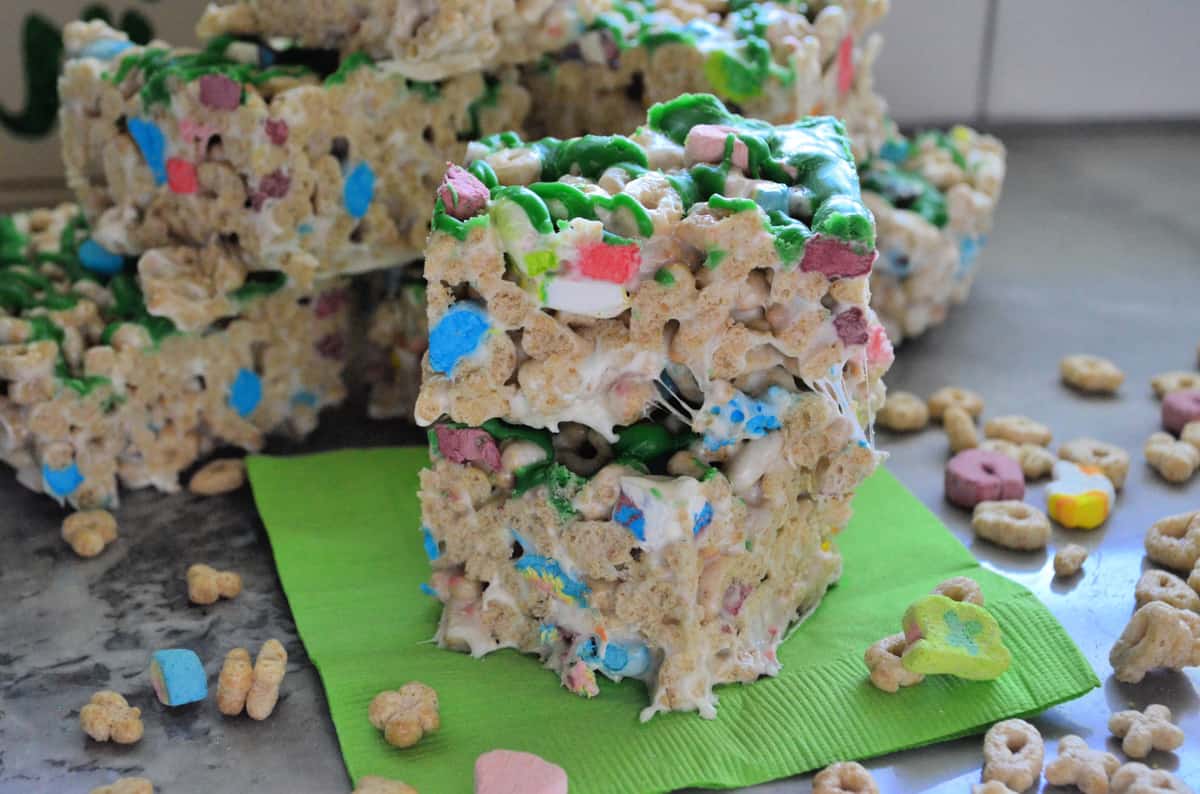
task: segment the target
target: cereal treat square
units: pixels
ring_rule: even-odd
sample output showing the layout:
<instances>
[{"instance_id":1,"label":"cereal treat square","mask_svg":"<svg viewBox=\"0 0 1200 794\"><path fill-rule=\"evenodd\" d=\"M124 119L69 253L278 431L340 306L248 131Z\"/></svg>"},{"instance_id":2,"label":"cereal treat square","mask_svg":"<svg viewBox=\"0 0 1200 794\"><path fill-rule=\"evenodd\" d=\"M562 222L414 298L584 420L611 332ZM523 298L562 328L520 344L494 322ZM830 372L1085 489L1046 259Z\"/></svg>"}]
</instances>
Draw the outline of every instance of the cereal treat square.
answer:
<instances>
[{"instance_id":1,"label":"cereal treat square","mask_svg":"<svg viewBox=\"0 0 1200 794\"><path fill-rule=\"evenodd\" d=\"M419 265L412 268L400 268L370 274L364 278L368 285L366 320L366 345L363 370L364 380L369 387L368 414L373 419L405 418L411 421L420 383L422 357L428 346L426 319L425 285Z\"/></svg>"},{"instance_id":2,"label":"cereal treat square","mask_svg":"<svg viewBox=\"0 0 1200 794\"><path fill-rule=\"evenodd\" d=\"M302 288L318 277L388 267L418 257L427 233L431 209L428 201L446 160L462 158L468 139L521 125L530 101L511 70L491 76L476 72L435 83L410 81L357 53L339 61L315 51L275 49L220 37L200 52L171 49L157 43L140 48L101 22L70 24L64 33L68 57L60 83L63 147L68 183L79 198L100 244L124 256L157 251L154 271L170 270L199 294L229 290L254 271L281 271ZM220 265L206 266L180 257L177 246L199 247L193 257Z\"/></svg>"},{"instance_id":3,"label":"cereal treat square","mask_svg":"<svg viewBox=\"0 0 1200 794\"><path fill-rule=\"evenodd\" d=\"M1005 174L1005 148L998 139L958 125L947 133L927 132L908 140L894 132L859 170L864 200L876 218L880 259L871 276L872 303L895 344L944 322L951 305L966 301L976 270L977 258L989 232Z\"/></svg>"},{"instance_id":4,"label":"cereal treat square","mask_svg":"<svg viewBox=\"0 0 1200 794\"><path fill-rule=\"evenodd\" d=\"M530 126L535 132L562 137L627 131L640 123L647 107L688 92L710 92L748 116L774 123L786 123L807 115L825 113L845 119L858 157L870 150L886 109L872 89L870 69L881 44L878 35L865 36L866 29L884 15L888 4L883 0L799 4L769 0L764 2L616 0L611 11L600 14L578 41L524 70L524 79L533 94L543 99L531 111Z\"/></svg>"},{"instance_id":5,"label":"cereal treat square","mask_svg":"<svg viewBox=\"0 0 1200 794\"><path fill-rule=\"evenodd\" d=\"M442 422L430 431L432 465L421 473L422 533L433 571L425 591L444 603L436 638L440 646L480 656L505 647L537 655L570 691L589 697L599 694L597 673L616 681L628 677L645 682L650 702L641 719L663 711L698 711L705 719L716 716L716 684L751 681L779 673L778 645L814 610L842 567L834 536L849 520L852 491L874 468L876 456L856 425L827 395L812 392L778 395L778 408L757 413L764 430L721 447L719 435L691 433L677 420L659 418L620 429L614 443L576 423L554 434L492 420L477 428Z\"/></svg>"},{"instance_id":6,"label":"cereal treat square","mask_svg":"<svg viewBox=\"0 0 1200 794\"><path fill-rule=\"evenodd\" d=\"M535 59L547 52L562 49L578 37L599 13L612 7L610 0L380 0L221 0L208 6L197 25L197 35L204 41L227 35L265 40L282 37L302 47L340 51L344 56L363 51L371 58L388 61L388 68L406 78L428 81Z\"/></svg>"},{"instance_id":7,"label":"cereal treat square","mask_svg":"<svg viewBox=\"0 0 1200 794\"><path fill-rule=\"evenodd\" d=\"M134 261L114 253L91 238L77 207L67 206L0 217L0 459L15 469L21 484L80 509L113 507L118 503L118 485L177 490L179 473L217 447L231 445L257 451L270 431L302 436L314 429L320 409L343 400L342 361L348 329L345 291L340 283L327 283L319 294L286 287L282 279L250 280L231 296L237 310L223 322L195 332L184 332L168 319L150 313L134 275Z\"/></svg>"},{"instance_id":8,"label":"cereal treat square","mask_svg":"<svg viewBox=\"0 0 1200 794\"><path fill-rule=\"evenodd\" d=\"M861 200L852 158L840 122L821 116L776 127L732 114L712 95L686 95L651 108L647 124L631 135L525 142L510 133L471 144L468 170L452 165L439 192L425 263L430 334L416 409L417 423L427 425L443 416L475 427L492 418L555 431L563 421L581 422L612 442L616 427L636 423L657 406L670 407L696 430L712 416L698 408L715 386L741 392L761 399L769 387L829 393L850 413L878 403L879 377L891 362L891 346L869 306L868 276L875 257L873 218Z\"/></svg>"}]
</instances>

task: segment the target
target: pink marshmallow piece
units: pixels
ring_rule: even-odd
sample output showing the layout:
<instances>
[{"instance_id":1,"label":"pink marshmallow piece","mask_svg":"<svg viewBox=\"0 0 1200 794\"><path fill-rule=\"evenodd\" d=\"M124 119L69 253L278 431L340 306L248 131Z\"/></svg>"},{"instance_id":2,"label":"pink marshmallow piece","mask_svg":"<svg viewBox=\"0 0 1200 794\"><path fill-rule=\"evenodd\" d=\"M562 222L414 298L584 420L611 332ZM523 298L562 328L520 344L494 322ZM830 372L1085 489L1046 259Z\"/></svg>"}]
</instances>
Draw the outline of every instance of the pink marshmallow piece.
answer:
<instances>
[{"instance_id":1,"label":"pink marshmallow piece","mask_svg":"<svg viewBox=\"0 0 1200 794\"><path fill-rule=\"evenodd\" d=\"M439 450L444 457L456 464L479 462L485 468L491 471L498 471L501 467L501 459L499 450L492 436L484 430L477 428L454 428L439 424L435 429Z\"/></svg>"},{"instance_id":2,"label":"pink marshmallow piece","mask_svg":"<svg viewBox=\"0 0 1200 794\"><path fill-rule=\"evenodd\" d=\"M568 779L565 771L559 766L552 764L533 754L507 750L494 750L480 756L475 763L475 794L568 794Z\"/></svg>"},{"instance_id":3,"label":"pink marshmallow piece","mask_svg":"<svg viewBox=\"0 0 1200 794\"><path fill-rule=\"evenodd\" d=\"M727 138L737 131L733 128L721 125L710 125L704 124L693 127L689 132L685 141L685 157L688 163L701 162L719 164L724 161ZM748 168L749 157L747 145L735 136L733 146L731 161L734 167L744 170Z\"/></svg>"},{"instance_id":4,"label":"pink marshmallow piece","mask_svg":"<svg viewBox=\"0 0 1200 794\"><path fill-rule=\"evenodd\" d=\"M819 272L830 278L847 277L855 277L869 273L877 256L877 252L873 249L862 254L851 245L837 238L818 234L807 241L800 267L803 272Z\"/></svg>"},{"instance_id":5,"label":"pink marshmallow piece","mask_svg":"<svg viewBox=\"0 0 1200 794\"><path fill-rule=\"evenodd\" d=\"M1200 420L1200 388L1190 390L1181 390L1167 393L1162 400L1161 409L1161 419L1163 428L1172 434L1179 435L1187 424L1193 421Z\"/></svg>"},{"instance_id":6,"label":"pink marshmallow piece","mask_svg":"<svg viewBox=\"0 0 1200 794\"><path fill-rule=\"evenodd\" d=\"M839 338L845 346L863 345L869 341L868 323L865 315L861 308L853 307L835 316L833 320L834 326Z\"/></svg>"},{"instance_id":7,"label":"pink marshmallow piece","mask_svg":"<svg viewBox=\"0 0 1200 794\"><path fill-rule=\"evenodd\" d=\"M201 104L212 109L223 110L235 110L241 105L242 86L225 75L219 74L207 74L199 77L199 97Z\"/></svg>"},{"instance_id":8,"label":"pink marshmallow piece","mask_svg":"<svg viewBox=\"0 0 1200 794\"><path fill-rule=\"evenodd\" d=\"M1012 500L1023 499L1025 491L1024 474L1018 462L1004 454L978 449L969 449L955 455L946 465L944 478L945 496L951 503L969 509L983 501Z\"/></svg>"},{"instance_id":9,"label":"pink marshmallow piece","mask_svg":"<svg viewBox=\"0 0 1200 794\"><path fill-rule=\"evenodd\" d=\"M490 191L484 183L468 171L456 165L448 163L448 168L436 195L442 200L446 213L459 220L466 220L477 215L485 208L490 197Z\"/></svg>"}]
</instances>

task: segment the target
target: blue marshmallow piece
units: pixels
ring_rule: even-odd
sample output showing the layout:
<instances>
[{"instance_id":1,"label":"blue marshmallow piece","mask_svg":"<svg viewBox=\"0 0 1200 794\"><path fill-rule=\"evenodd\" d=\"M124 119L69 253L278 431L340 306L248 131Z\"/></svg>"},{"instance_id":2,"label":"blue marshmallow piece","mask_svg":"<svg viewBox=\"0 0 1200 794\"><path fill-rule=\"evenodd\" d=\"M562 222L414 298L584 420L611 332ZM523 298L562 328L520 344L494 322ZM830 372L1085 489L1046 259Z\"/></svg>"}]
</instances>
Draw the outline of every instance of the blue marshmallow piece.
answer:
<instances>
[{"instance_id":1,"label":"blue marshmallow piece","mask_svg":"<svg viewBox=\"0 0 1200 794\"><path fill-rule=\"evenodd\" d=\"M249 416L257 408L262 398L262 381L256 373L248 369L242 368L238 372L229 390L228 401L229 406L242 418Z\"/></svg>"},{"instance_id":2,"label":"blue marshmallow piece","mask_svg":"<svg viewBox=\"0 0 1200 794\"><path fill-rule=\"evenodd\" d=\"M78 250L78 257L82 265L89 271L103 275L114 275L122 270L124 265L124 257L108 250L90 237L82 243Z\"/></svg>"},{"instance_id":3,"label":"blue marshmallow piece","mask_svg":"<svg viewBox=\"0 0 1200 794\"><path fill-rule=\"evenodd\" d=\"M44 463L42 467L43 486L55 497L60 499L73 493L84 481L84 477L76 464L73 462L61 469L54 469Z\"/></svg>"},{"instance_id":4,"label":"blue marshmallow piece","mask_svg":"<svg viewBox=\"0 0 1200 794\"><path fill-rule=\"evenodd\" d=\"M365 216L373 200L375 184L375 175L370 166L365 162L359 162L345 179L343 193L344 203L347 211L354 219L360 219Z\"/></svg>"},{"instance_id":5,"label":"blue marshmallow piece","mask_svg":"<svg viewBox=\"0 0 1200 794\"><path fill-rule=\"evenodd\" d=\"M185 649L169 649L157 651L152 654L150 671L152 684L159 701L168 706L174 707L204 700L207 695L207 678L202 664L199 658L193 651Z\"/></svg>"},{"instance_id":6,"label":"blue marshmallow piece","mask_svg":"<svg viewBox=\"0 0 1200 794\"><path fill-rule=\"evenodd\" d=\"M134 46L130 40L110 38L111 39L99 39L88 44L80 51L78 57L94 58L99 60L110 61L121 53Z\"/></svg>"},{"instance_id":7,"label":"blue marshmallow piece","mask_svg":"<svg viewBox=\"0 0 1200 794\"><path fill-rule=\"evenodd\" d=\"M452 306L433 328L429 335L429 354L431 367L438 373L449 375L460 360L474 353L491 327L486 312L477 304L467 301L462 301Z\"/></svg>"},{"instance_id":8,"label":"blue marshmallow piece","mask_svg":"<svg viewBox=\"0 0 1200 794\"><path fill-rule=\"evenodd\" d=\"M139 118L128 119L127 127L130 134L139 148L158 185L165 184L167 180L165 151L166 147L165 136L157 125L150 120Z\"/></svg>"}]
</instances>

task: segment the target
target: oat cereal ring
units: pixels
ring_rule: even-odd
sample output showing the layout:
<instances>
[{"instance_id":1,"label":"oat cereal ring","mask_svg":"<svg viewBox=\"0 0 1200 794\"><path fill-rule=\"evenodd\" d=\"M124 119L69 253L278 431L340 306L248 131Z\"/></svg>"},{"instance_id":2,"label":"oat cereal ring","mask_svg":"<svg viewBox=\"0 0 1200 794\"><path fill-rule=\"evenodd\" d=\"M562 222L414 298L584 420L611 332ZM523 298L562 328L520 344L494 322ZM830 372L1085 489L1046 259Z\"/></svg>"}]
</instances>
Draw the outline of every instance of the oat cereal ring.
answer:
<instances>
[{"instance_id":1,"label":"oat cereal ring","mask_svg":"<svg viewBox=\"0 0 1200 794\"><path fill-rule=\"evenodd\" d=\"M87 735L97 742L113 741L119 744L132 744L137 742L143 737L144 727L139 708L129 706L128 702L121 694L106 690L94 694L80 712L80 727Z\"/></svg>"},{"instance_id":2,"label":"oat cereal ring","mask_svg":"<svg viewBox=\"0 0 1200 794\"><path fill-rule=\"evenodd\" d=\"M1124 373L1110 360L1096 356L1084 354L1077 354L1064 357L1060 363L1060 372L1063 382L1069 386L1085 393L1100 394L1114 394L1124 381Z\"/></svg>"},{"instance_id":3,"label":"oat cereal ring","mask_svg":"<svg viewBox=\"0 0 1200 794\"><path fill-rule=\"evenodd\" d=\"M1200 559L1198 559L1196 564L1190 574L1187 580L1187 584L1200 595Z\"/></svg>"},{"instance_id":4,"label":"oat cereal ring","mask_svg":"<svg viewBox=\"0 0 1200 794\"><path fill-rule=\"evenodd\" d=\"M1049 520L1043 512L1018 500L983 501L975 506L972 518L972 526L977 536L1001 546L1017 550L1034 550L1044 548L1049 540L1051 529Z\"/></svg>"},{"instance_id":5,"label":"oat cereal ring","mask_svg":"<svg viewBox=\"0 0 1200 794\"><path fill-rule=\"evenodd\" d=\"M1127 683L1139 683L1150 670L1161 668L1179 670L1200 663L1200 616L1186 610L1182 610L1159 601L1153 601L1137 609L1110 652L1110 662L1117 680Z\"/></svg>"},{"instance_id":6,"label":"oat cereal ring","mask_svg":"<svg viewBox=\"0 0 1200 794\"><path fill-rule=\"evenodd\" d=\"M972 794L1019 794L1000 781L993 780L983 783L974 783L971 790Z\"/></svg>"},{"instance_id":7,"label":"oat cereal ring","mask_svg":"<svg viewBox=\"0 0 1200 794\"><path fill-rule=\"evenodd\" d=\"M969 577L959 576L945 580L937 585L932 592L939 595L943 595L955 601L972 603L984 607L985 601L981 588L977 582Z\"/></svg>"},{"instance_id":8,"label":"oat cereal ring","mask_svg":"<svg viewBox=\"0 0 1200 794\"><path fill-rule=\"evenodd\" d=\"M862 765L856 762L838 762L827 767L816 775L813 782L813 794L878 794L879 788L872 776Z\"/></svg>"},{"instance_id":9,"label":"oat cereal ring","mask_svg":"<svg viewBox=\"0 0 1200 794\"><path fill-rule=\"evenodd\" d=\"M1180 440L1189 444L1200 451L1200 421L1193 421L1185 424L1180 434Z\"/></svg>"},{"instance_id":10,"label":"oat cereal ring","mask_svg":"<svg viewBox=\"0 0 1200 794\"><path fill-rule=\"evenodd\" d=\"M360 778L357 785L351 794L417 794L417 790L402 782L375 776L365 776Z\"/></svg>"},{"instance_id":11,"label":"oat cereal ring","mask_svg":"<svg viewBox=\"0 0 1200 794\"><path fill-rule=\"evenodd\" d=\"M1053 562L1056 577L1067 577L1073 576L1079 572L1088 555L1087 549L1079 544L1069 544L1056 552Z\"/></svg>"},{"instance_id":12,"label":"oat cereal ring","mask_svg":"<svg viewBox=\"0 0 1200 794\"><path fill-rule=\"evenodd\" d=\"M147 778L141 777L119 778L111 784L92 789L90 794L154 794L154 788L152 782Z\"/></svg>"},{"instance_id":13,"label":"oat cereal ring","mask_svg":"<svg viewBox=\"0 0 1200 794\"><path fill-rule=\"evenodd\" d=\"M1179 777L1165 770L1159 769L1152 769L1144 764L1136 762L1131 762L1120 766L1112 776L1110 794L1193 794L1193 790Z\"/></svg>"},{"instance_id":14,"label":"oat cereal ring","mask_svg":"<svg viewBox=\"0 0 1200 794\"><path fill-rule=\"evenodd\" d=\"M948 406L943 413L943 426L947 436L952 454L978 447L978 434L972 417L967 411L957 406Z\"/></svg>"},{"instance_id":15,"label":"oat cereal ring","mask_svg":"<svg viewBox=\"0 0 1200 794\"><path fill-rule=\"evenodd\" d=\"M1049 427L1028 417L1020 415L1008 415L988 419L983 428L985 437L1005 440L1018 444L1032 444L1044 447L1051 442L1053 435Z\"/></svg>"},{"instance_id":16,"label":"oat cereal ring","mask_svg":"<svg viewBox=\"0 0 1200 794\"><path fill-rule=\"evenodd\" d=\"M865 653L864 660L870 672L871 683L880 690L894 694L899 688L915 685L924 680L924 675L906 670L901 663L901 656L906 646L906 641L903 633L898 633L884 638L871 645Z\"/></svg>"},{"instance_id":17,"label":"oat cereal ring","mask_svg":"<svg viewBox=\"0 0 1200 794\"><path fill-rule=\"evenodd\" d=\"M901 391L894 391L887 394L885 404L876 415L876 422L878 426L897 432L910 432L924 429L929 423L929 410L924 401L911 392Z\"/></svg>"},{"instance_id":18,"label":"oat cereal ring","mask_svg":"<svg viewBox=\"0 0 1200 794\"><path fill-rule=\"evenodd\" d=\"M1181 578L1166 571L1152 569L1144 572L1135 586L1135 597L1138 608L1154 601L1160 601L1177 608L1200 612L1200 596Z\"/></svg>"},{"instance_id":19,"label":"oat cereal ring","mask_svg":"<svg viewBox=\"0 0 1200 794\"><path fill-rule=\"evenodd\" d=\"M1044 755L1044 744L1041 735L1033 725L1021 719L1010 719L994 724L986 733L983 745L984 763L982 775L984 781L999 781L1018 792L1029 788L1040 778Z\"/></svg>"},{"instance_id":20,"label":"oat cereal ring","mask_svg":"<svg viewBox=\"0 0 1200 794\"><path fill-rule=\"evenodd\" d=\"M225 458L211 461L198 470L189 481L188 488L191 493L206 496L218 495L236 490L244 484L246 477L244 460L237 458Z\"/></svg>"},{"instance_id":21,"label":"oat cereal ring","mask_svg":"<svg viewBox=\"0 0 1200 794\"><path fill-rule=\"evenodd\" d=\"M1153 561L1170 568L1181 571L1188 571L1195 567L1200 559L1200 510L1164 517L1153 524L1147 532L1144 543L1147 556Z\"/></svg>"},{"instance_id":22,"label":"oat cereal ring","mask_svg":"<svg viewBox=\"0 0 1200 794\"><path fill-rule=\"evenodd\" d=\"M236 716L243 711L254 677L248 650L244 648L234 648L226 656L218 680L217 695L218 711L227 716Z\"/></svg>"},{"instance_id":23,"label":"oat cereal ring","mask_svg":"<svg viewBox=\"0 0 1200 794\"><path fill-rule=\"evenodd\" d=\"M1052 471L1056 458L1054 454L1044 447L1031 444L1021 444L1018 460L1025 476L1029 480L1036 480L1048 476Z\"/></svg>"},{"instance_id":24,"label":"oat cereal ring","mask_svg":"<svg viewBox=\"0 0 1200 794\"><path fill-rule=\"evenodd\" d=\"M557 460L575 473L586 477L596 473L612 459L613 455L611 445L599 432L584 425L573 423L564 423L557 434L552 438Z\"/></svg>"},{"instance_id":25,"label":"oat cereal ring","mask_svg":"<svg viewBox=\"0 0 1200 794\"><path fill-rule=\"evenodd\" d=\"M80 557L91 558L101 553L105 547L117 539L117 522L111 513L106 510L86 510L74 513L66 517L62 523L61 532L63 538Z\"/></svg>"},{"instance_id":26,"label":"oat cereal ring","mask_svg":"<svg viewBox=\"0 0 1200 794\"><path fill-rule=\"evenodd\" d=\"M1147 463L1159 473L1167 482L1182 483L1190 479L1200 465L1200 450L1186 441L1174 439L1170 434L1163 432L1155 432L1147 441L1143 450Z\"/></svg>"},{"instance_id":27,"label":"oat cereal ring","mask_svg":"<svg viewBox=\"0 0 1200 794\"><path fill-rule=\"evenodd\" d=\"M287 652L278 640L270 639L263 644L256 658L253 670L253 681L246 699L246 713L253 719L261 721L267 718L273 711L278 701L280 684L286 672Z\"/></svg>"},{"instance_id":28,"label":"oat cereal ring","mask_svg":"<svg viewBox=\"0 0 1200 794\"><path fill-rule=\"evenodd\" d=\"M232 599L241 593L242 581L238 574L227 571L219 571L205 564L194 564L187 569L186 576L189 600L196 604L207 605L215 603L219 598Z\"/></svg>"},{"instance_id":29,"label":"oat cereal ring","mask_svg":"<svg viewBox=\"0 0 1200 794\"><path fill-rule=\"evenodd\" d=\"M421 682L409 682L398 690L379 692L369 705L368 717L374 727L384 732L385 740L394 747L407 748L417 744L424 735L438 731L440 724L438 698L435 690Z\"/></svg>"},{"instance_id":30,"label":"oat cereal ring","mask_svg":"<svg viewBox=\"0 0 1200 794\"><path fill-rule=\"evenodd\" d=\"M1171 371L1154 376L1151 380L1151 386L1157 398L1161 400L1166 394L1174 391L1200 389L1200 373L1185 371Z\"/></svg>"},{"instance_id":31,"label":"oat cereal ring","mask_svg":"<svg viewBox=\"0 0 1200 794\"><path fill-rule=\"evenodd\" d=\"M1119 491L1123 487L1130 464L1130 456L1125 450L1115 445L1087 437L1083 437L1062 444L1058 451L1059 458L1081 465L1098 467Z\"/></svg>"},{"instance_id":32,"label":"oat cereal ring","mask_svg":"<svg viewBox=\"0 0 1200 794\"><path fill-rule=\"evenodd\" d=\"M1058 742L1058 757L1045 767L1045 775L1047 782L1057 786L1074 786L1085 794L1106 794L1109 790L1109 779L1121 764L1112 753L1090 749L1082 738L1075 735L1066 735Z\"/></svg>"},{"instance_id":33,"label":"oat cereal ring","mask_svg":"<svg viewBox=\"0 0 1200 794\"><path fill-rule=\"evenodd\" d=\"M1123 739L1122 750L1129 758L1142 759L1148 756L1151 750L1170 752L1182 746L1185 738L1183 731L1172 722L1172 713L1165 705L1153 704L1146 707L1145 711L1127 710L1115 713L1110 716L1108 726L1113 735Z\"/></svg>"},{"instance_id":34,"label":"oat cereal ring","mask_svg":"<svg viewBox=\"0 0 1200 794\"><path fill-rule=\"evenodd\" d=\"M953 406L958 407L965 411L973 418L979 417L984 409L984 402L982 396L971 390L948 386L940 389L933 393L928 400L929 415L932 419L940 421L943 417L947 408Z\"/></svg>"}]
</instances>

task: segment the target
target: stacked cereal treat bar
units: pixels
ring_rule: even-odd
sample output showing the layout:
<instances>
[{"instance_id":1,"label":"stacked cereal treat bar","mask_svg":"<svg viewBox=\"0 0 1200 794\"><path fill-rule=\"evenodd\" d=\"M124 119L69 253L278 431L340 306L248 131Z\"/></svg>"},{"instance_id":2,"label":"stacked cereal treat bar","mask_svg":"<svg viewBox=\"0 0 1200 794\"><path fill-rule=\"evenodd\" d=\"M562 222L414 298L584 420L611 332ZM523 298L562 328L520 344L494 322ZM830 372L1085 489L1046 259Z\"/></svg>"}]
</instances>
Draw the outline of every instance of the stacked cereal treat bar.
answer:
<instances>
[{"instance_id":1,"label":"stacked cereal treat bar","mask_svg":"<svg viewBox=\"0 0 1200 794\"><path fill-rule=\"evenodd\" d=\"M538 655L574 693L597 695L596 675L644 680L652 699L642 718L670 709L715 714L713 686L777 673L776 648L794 625L814 610L842 567L833 536L847 523L852 492L877 464L870 429L892 350L868 303L875 225L860 197L853 159L840 122L812 117L778 127L736 116L711 95L686 95L653 107L635 134L526 142L509 133L471 145L464 168L451 166L440 188L425 262L430 332L416 414L430 429L432 465L421 473L423 530L434 573L428 591L445 604L436 639L445 647L481 655L506 646Z\"/></svg>"},{"instance_id":2,"label":"stacked cereal treat bar","mask_svg":"<svg viewBox=\"0 0 1200 794\"><path fill-rule=\"evenodd\" d=\"M878 116L869 84L860 87L859 75L867 75L879 42L861 37L866 28L887 12L887 0L857 0L853 2L798 4L786 0L693 2L688 0L655 3L650 0L616 0L611 11L599 15L579 40L526 70L526 81L534 95L542 99L531 110L530 127L536 131L557 136L615 132L635 128L650 105L692 91L711 92L750 117L783 124L813 113L827 113L846 118L854 146L866 145L870 127L857 130L856 119L870 121Z\"/></svg>"},{"instance_id":3,"label":"stacked cereal treat bar","mask_svg":"<svg viewBox=\"0 0 1200 794\"><path fill-rule=\"evenodd\" d=\"M429 81L529 60L568 45L601 12L612 6L610 0L372 0L326 0L316 3L287 0L223 0L209 5L196 28L202 40L228 35L259 38L284 37L305 48L333 49L347 55L363 51L371 58L388 61L388 68L407 78Z\"/></svg>"},{"instance_id":4,"label":"stacked cereal treat bar","mask_svg":"<svg viewBox=\"0 0 1200 794\"><path fill-rule=\"evenodd\" d=\"M434 83L410 80L358 53L339 60L334 52L272 48L219 36L200 52L131 45L121 33L95 21L68 26L65 36L68 58L60 84L64 152L69 186L75 191L100 243L113 252L135 255L156 251L154 270L165 271L199 301L216 300L252 271L279 271L304 288L318 278L391 266L418 256L428 230L430 208L417 198L433 191L447 159L462 158L467 140L520 125L530 102L511 68L494 74L472 72ZM202 249L186 258L179 255L178 246Z\"/></svg>"},{"instance_id":5,"label":"stacked cereal treat bar","mask_svg":"<svg viewBox=\"0 0 1200 794\"><path fill-rule=\"evenodd\" d=\"M421 377L421 358L428 344L425 310L425 285L418 265L412 268L398 268L372 275L366 317L366 353L365 372L370 391L367 412L372 419L404 418L412 419Z\"/></svg>"},{"instance_id":6,"label":"stacked cereal treat bar","mask_svg":"<svg viewBox=\"0 0 1200 794\"><path fill-rule=\"evenodd\" d=\"M976 259L990 229L1005 174L1005 149L999 140L959 125L947 133L925 132L910 140L897 136L890 138L860 172L864 200L877 220L880 259L871 275L872 302L895 344L943 322L951 305L965 301L974 278Z\"/></svg>"},{"instance_id":7,"label":"stacked cereal treat bar","mask_svg":"<svg viewBox=\"0 0 1200 794\"><path fill-rule=\"evenodd\" d=\"M165 491L177 490L179 473L216 447L230 445L257 451L270 431L302 436L314 428L318 411L345 396L340 376L346 327L345 297L338 282L327 284L319 294L297 292L278 278L248 280L230 298L239 305L235 317L194 332L184 332L168 319L150 313L133 274L134 262L110 252L91 238L77 206L63 206L0 218L0 459L16 469L20 483L80 509L116 506L119 483L132 488L152 486Z\"/></svg>"}]
</instances>

